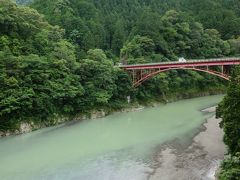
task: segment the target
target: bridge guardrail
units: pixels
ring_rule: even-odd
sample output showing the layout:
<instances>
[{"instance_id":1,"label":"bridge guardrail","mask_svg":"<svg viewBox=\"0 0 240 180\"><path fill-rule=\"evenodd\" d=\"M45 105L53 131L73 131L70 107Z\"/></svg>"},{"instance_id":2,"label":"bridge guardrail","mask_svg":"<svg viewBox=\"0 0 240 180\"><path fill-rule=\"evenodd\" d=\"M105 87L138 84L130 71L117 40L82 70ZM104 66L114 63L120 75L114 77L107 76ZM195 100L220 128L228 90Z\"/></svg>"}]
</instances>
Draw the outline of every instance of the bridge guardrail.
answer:
<instances>
[{"instance_id":1,"label":"bridge guardrail","mask_svg":"<svg viewBox=\"0 0 240 180\"><path fill-rule=\"evenodd\" d=\"M202 59L204 60L198 59L190 59L185 62L173 61L164 62L152 63L143 64L123 65L119 65L116 67L123 67L121 68L132 66L130 67L141 66L158 65L173 64L185 64L199 62L204 62L219 61L219 62L224 61L230 61L235 60L240 61L240 57L232 57L228 58L223 58L213 59L215 58L209 59Z\"/></svg>"}]
</instances>

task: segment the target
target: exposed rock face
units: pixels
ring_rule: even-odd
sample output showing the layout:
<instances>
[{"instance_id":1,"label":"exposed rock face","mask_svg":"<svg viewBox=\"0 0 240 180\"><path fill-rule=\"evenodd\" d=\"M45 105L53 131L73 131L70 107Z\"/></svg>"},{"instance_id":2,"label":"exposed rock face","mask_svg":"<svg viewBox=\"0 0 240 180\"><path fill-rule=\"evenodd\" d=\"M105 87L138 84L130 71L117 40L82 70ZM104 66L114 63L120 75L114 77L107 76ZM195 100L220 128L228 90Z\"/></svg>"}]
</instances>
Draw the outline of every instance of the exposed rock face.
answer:
<instances>
[{"instance_id":1,"label":"exposed rock face","mask_svg":"<svg viewBox=\"0 0 240 180\"><path fill-rule=\"evenodd\" d=\"M13 133L11 133L8 131L6 132L0 132L0 137L4 137L9 136Z\"/></svg>"},{"instance_id":2,"label":"exposed rock face","mask_svg":"<svg viewBox=\"0 0 240 180\"><path fill-rule=\"evenodd\" d=\"M0 137L2 137L6 134L0 131Z\"/></svg>"},{"instance_id":3,"label":"exposed rock face","mask_svg":"<svg viewBox=\"0 0 240 180\"><path fill-rule=\"evenodd\" d=\"M80 121L87 120L88 119L87 115L79 115L75 116L73 120L76 121Z\"/></svg>"},{"instance_id":4,"label":"exposed rock face","mask_svg":"<svg viewBox=\"0 0 240 180\"><path fill-rule=\"evenodd\" d=\"M58 116L56 113L55 115L53 119L52 118L53 123L50 125L49 126L57 125L73 121L81 121L89 119L95 119L104 117L108 115L110 113L103 110L94 110L88 114L78 114L73 117L65 116ZM41 128L47 127L49 125L43 124L35 124L34 122L26 123L28 122L23 122L22 124L21 122L19 129L14 132L1 132L0 130L0 137L4 137L12 135L16 135L21 134L28 133ZM132 107L123 109L118 112L127 112L138 111L144 109L144 106L140 106L139 105Z\"/></svg>"},{"instance_id":5,"label":"exposed rock face","mask_svg":"<svg viewBox=\"0 0 240 180\"><path fill-rule=\"evenodd\" d=\"M144 109L146 107L142 106L138 105L139 106L128 108L123 109L119 112L131 112L140 111Z\"/></svg>"},{"instance_id":6,"label":"exposed rock face","mask_svg":"<svg viewBox=\"0 0 240 180\"><path fill-rule=\"evenodd\" d=\"M74 117L62 116L57 116L57 114L53 120L53 124L50 125L56 125L65 123L71 121L81 121L89 119L95 119L104 117L108 114L103 110L98 110L100 111L94 110L96 111L92 111L89 115L83 114L79 114ZM23 122L22 124L21 122L19 129L14 132L1 132L0 130L0 137L6 137L6 136L22 134L31 132L34 130L35 130L46 127L48 126L44 124L41 124L37 125L32 122L30 123Z\"/></svg>"},{"instance_id":7,"label":"exposed rock face","mask_svg":"<svg viewBox=\"0 0 240 180\"><path fill-rule=\"evenodd\" d=\"M31 132L33 129L32 125L28 123L21 123L20 125L19 132L20 134L27 133Z\"/></svg>"},{"instance_id":8,"label":"exposed rock face","mask_svg":"<svg viewBox=\"0 0 240 180\"><path fill-rule=\"evenodd\" d=\"M91 119L95 119L100 118L106 116L106 113L102 110L98 111L93 111L91 114Z\"/></svg>"},{"instance_id":9,"label":"exposed rock face","mask_svg":"<svg viewBox=\"0 0 240 180\"><path fill-rule=\"evenodd\" d=\"M60 124L65 122L69 121L69 117L63 116L57 116L57 114L55 119L54 117L54 125Z\"/></svg>"}]
</instances>

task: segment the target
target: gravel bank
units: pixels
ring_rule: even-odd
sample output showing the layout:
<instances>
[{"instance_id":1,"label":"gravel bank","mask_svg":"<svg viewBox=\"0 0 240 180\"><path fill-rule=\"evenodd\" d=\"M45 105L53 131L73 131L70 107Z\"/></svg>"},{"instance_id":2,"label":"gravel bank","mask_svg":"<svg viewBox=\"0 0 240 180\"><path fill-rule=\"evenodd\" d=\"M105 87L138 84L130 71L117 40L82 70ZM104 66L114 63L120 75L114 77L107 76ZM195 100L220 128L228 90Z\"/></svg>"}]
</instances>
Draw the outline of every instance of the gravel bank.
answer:
<instances>
[{"instance_id":1,"label":"gravel bank","mask_svg":"<svg viewBox=\"0 0 240 180\"><path fill-rule=\"evenodd\" d=\"M223 131L219 127L219 122L222 120L212 117L203 125L205 130L201 132L193 138L192 143L186 147L180 146L178 142L174 145L174 141L172 145L166 145L159 153L156 158L158 163L155 169L154 173L151 174L148 179L151 180L211 180L215 180L215 173L221 161L224 157L225 151L226 153L226 148L222 140L223 135ZM214 107L203 110L203 112L214 112L215 108Z\"/></svg>"}]
</instances>

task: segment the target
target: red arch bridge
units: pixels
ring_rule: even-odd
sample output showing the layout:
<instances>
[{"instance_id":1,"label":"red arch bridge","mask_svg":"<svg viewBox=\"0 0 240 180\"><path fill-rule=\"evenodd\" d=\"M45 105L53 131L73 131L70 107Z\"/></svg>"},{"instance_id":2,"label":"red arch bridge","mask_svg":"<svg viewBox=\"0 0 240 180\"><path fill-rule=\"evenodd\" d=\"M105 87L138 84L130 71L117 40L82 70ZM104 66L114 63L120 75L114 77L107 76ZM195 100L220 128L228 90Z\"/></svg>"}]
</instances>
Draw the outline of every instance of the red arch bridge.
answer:
<instances>
[{"instance_id":1,"label":"red arch bridge","mask_svg":"<svg viewBox=\"0 0 240 180\"><path fill-rule=\"evenodd\" d=\"M140 85L145 81L162 72L164 72L172 70L180 70L178 69L187 70L192 70L196 71L205 72L222 78L226 80L230 80L230 70L231 66L238 65L240 65L240 57L235 57L231 58L221 58L215 59L193 60L187 60L184 62L175 61L170 62L150 63L146 64L124 65L119 65L118 67L128 72L131 76L133 81L133 85L134 87L138 87Z\"/></svg>"}]
</instances>

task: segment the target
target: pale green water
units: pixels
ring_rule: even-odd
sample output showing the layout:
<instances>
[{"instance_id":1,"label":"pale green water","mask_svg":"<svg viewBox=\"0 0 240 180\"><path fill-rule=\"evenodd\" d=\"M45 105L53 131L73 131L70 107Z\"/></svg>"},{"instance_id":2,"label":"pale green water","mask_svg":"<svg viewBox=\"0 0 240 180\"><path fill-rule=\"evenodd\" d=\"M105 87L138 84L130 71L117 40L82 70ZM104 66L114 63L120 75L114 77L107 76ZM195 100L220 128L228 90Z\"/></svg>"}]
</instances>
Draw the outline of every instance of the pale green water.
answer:
<instances>
[{"instance_id":1,"label":"pale green water","mask_svg":"<svg viewBox=\"0 0 240 180\"><path fill-rule=\"evenodd\" d=\"M152 158L157 146L177 138L183 139L198 128L210 114L202 113L200 110L216 104L222 99L222 96L212 96L181 101L152 108L148 108L137 112L123 113L119 113L103 118L95 120L89 120L69 126L49 128L25 135L0 139L0 180L69 180L143 180L147 178L148 173L152 171L151 166L154 163Z\"/></svg>"}]
</instances>

